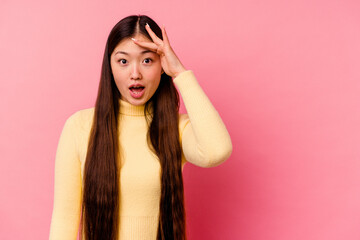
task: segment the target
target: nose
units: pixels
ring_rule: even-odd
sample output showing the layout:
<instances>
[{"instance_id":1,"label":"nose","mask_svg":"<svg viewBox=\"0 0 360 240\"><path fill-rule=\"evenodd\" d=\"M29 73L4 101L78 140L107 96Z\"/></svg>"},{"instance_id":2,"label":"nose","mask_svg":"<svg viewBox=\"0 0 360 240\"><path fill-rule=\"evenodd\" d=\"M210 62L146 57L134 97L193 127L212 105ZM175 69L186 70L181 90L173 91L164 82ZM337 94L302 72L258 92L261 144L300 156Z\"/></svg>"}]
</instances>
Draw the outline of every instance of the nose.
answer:
<instances>
[{"instance_id":1,"label":"nose","mask_svg":"<svg viewBox=\"0 0 360 240\"><path fill-rule=\"evenodd\" d=\"M136 63L134 63L131 69L131 79L141 79L142 77L139 65Z\"/></svg>"}]
</instances>

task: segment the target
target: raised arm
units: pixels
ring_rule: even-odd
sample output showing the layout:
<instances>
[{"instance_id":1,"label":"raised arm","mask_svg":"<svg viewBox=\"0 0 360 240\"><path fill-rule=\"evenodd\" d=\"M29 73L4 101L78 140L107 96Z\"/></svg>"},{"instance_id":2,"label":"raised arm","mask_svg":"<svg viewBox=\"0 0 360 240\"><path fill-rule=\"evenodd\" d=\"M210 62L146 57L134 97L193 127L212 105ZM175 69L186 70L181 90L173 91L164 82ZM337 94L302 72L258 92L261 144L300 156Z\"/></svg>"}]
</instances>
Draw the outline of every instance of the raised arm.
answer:
<instances>
[{"instance_id":1,"label":"raised arm","mask_svg":"<svg viewBox=\"0 0 360 240\"><path fill-rule=\"evenodd\" d=\"M54 200L50 231L50 240L77 239L78 228L80 223L81 189L81 167L77 148L76 134L78 131L75 120L76 114L72 114L66 121L61 134L60 137L57 149L55 161L54 194Z\"/></svg>"},{"instance_id":2,"label":"raised arm","mask_svg":"<svg viewBox=\"0 0 360 240\"><path fill-rule=\"evenodd\" d=\"M187 70L178 75L173 80L181 95L184 103L187 110L187 114L182 121L186 121L182 133L182 147L184 155L187 161L195 165L202 167L214 167L219 165L229 158L232 152L232 143L228 132L220 116L198 83L192 70Z\"/></svg>"},{"instance_id":3,"label":"raised arm","mask_svg":"<svg viewBox=\"0 0 360 240\"><path fill-rule=\"evenodd\" d=\"M140 41L136 39L132 39L135 43L142 47L150 49L160 55L161 64L163 69L166 74L172 77L175 84L178 88L180 92L186 107L188 113L189 121L182 132L182 146L184 155L187 161L202 167L213 167L218 165L225 161L230 155L232 151L232 145L230 137L222 120L217 112L201 88L191 70L186 70L170 45L169 39L166 33L164 25L161 28L163 39L160 39L151 29L149 25L145 26L153 42Z\"/></svg>"}]
</instances>

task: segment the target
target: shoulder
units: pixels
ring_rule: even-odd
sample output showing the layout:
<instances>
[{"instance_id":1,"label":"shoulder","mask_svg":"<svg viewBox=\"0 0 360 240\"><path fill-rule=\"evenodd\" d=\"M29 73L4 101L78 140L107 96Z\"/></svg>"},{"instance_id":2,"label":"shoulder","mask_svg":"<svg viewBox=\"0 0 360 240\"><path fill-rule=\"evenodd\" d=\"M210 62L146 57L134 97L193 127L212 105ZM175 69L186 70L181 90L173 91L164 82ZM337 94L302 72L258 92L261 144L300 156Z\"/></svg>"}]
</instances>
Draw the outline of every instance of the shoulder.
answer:
<instances>
[{"instance_id":1,"label":"shoulder","mask_svg":"<svg viewBox=\"0 0 360 240\"><path fill-rule=\"evenodd\" d=\"M190 122L190 121L189 117L187 113L182 113L184 114L179 113L179 127L180 141L182 141L182 135L183 131L185 128Z\"/></svg>"},{"instance_id":2,"label":"shoulder","mask_svg":"<svg viewBox=\"0 0 360 240\"><path fill-rule=\"evenodd\" d=\"M92 108L87 108L78 110L70 114L66 121L66 124L72 125L72 126L82 130L86 130L90 129L92 124L94 113L95 107L90 107Z\"/></svg>"},{"instance_id":3,"label":"shoulder","mask_svg":"<svg viewBox=\"0 0 360 240\"><path fill-rule=\"evenodd\" d=\"M179 128L182 129L184 128L186 124L190 121L189 118L188 114L186 113L179 113Z\"/></svg>"}]
</instances>

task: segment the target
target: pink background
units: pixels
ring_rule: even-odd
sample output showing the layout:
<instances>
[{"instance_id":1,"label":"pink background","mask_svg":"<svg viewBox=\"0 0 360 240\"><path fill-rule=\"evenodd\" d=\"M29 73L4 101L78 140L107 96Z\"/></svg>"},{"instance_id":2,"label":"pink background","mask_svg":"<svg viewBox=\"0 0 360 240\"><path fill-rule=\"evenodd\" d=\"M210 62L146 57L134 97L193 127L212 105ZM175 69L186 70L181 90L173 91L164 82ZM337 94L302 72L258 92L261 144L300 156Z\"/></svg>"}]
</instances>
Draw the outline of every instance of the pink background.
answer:
<instances>
[{"instance_id":1,"label":"pink background","mask_svg":"<svg viewBox=\"0 0 360 240\"><path fill-rule=\"evenodd\" d=\"M200 84L222 117L231 135L234 148L229 160L218 167L207 169L187 164L184 169L188 235L190 240L200 239L285 240L360 240L360 25L360 4L357 0L235 1L228 0L216 1L56 1L18 1L2 0L0 4L0 110L0 239L48 239L53 204L54 160L60 133L66 118L76 110L94 106L98 86L102 57L107 36L116 22L129 14L146 14L165 27L174 50L187 68L193 70Z\"/></svg>"}]
</instances>

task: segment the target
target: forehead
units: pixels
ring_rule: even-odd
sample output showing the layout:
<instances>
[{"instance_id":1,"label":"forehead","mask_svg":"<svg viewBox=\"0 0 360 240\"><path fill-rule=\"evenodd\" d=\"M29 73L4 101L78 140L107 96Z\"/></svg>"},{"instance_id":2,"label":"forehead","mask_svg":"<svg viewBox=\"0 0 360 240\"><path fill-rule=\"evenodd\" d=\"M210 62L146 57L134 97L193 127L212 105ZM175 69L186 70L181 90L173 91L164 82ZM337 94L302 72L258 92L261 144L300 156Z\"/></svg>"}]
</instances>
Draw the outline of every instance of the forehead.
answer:
<instances>
[{"instance_id":1,"label":"forehead","mask_svg":"<svg viewBox=\"0 0 360 240\"><path fill-rule=\"evenodd\" d=\"M145 50L149 50L149 49L142 47L133 42L134 41L129 38L126 38L124 39L118 43L113 52L113 55L120 51L126 52L130 54L140 54L141 52ZM152 42L151 40L146 37L142 35L136 35L134 38L138 40L148 42Z\"/></svg>"}]
</instances>

